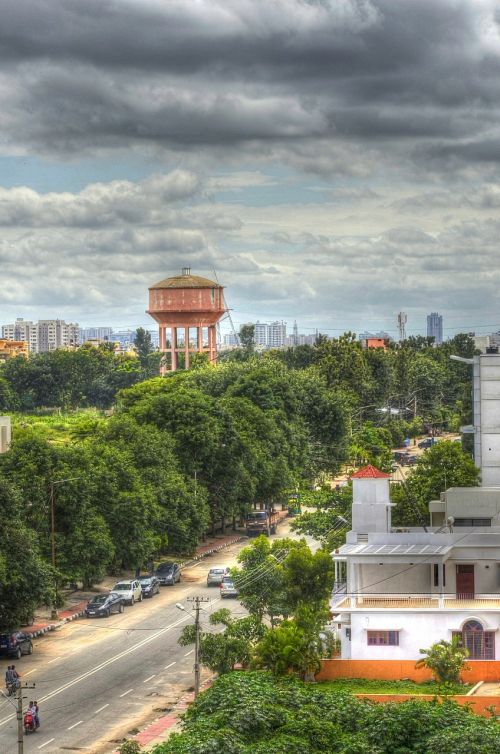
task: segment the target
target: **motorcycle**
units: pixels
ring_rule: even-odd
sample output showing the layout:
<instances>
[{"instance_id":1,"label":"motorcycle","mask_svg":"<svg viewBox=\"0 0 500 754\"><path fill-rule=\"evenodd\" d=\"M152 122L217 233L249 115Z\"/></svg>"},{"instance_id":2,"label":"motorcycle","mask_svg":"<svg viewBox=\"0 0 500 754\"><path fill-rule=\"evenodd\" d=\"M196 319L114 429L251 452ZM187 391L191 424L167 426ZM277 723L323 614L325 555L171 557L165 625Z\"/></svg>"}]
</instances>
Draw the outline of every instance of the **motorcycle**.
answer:
<instances>
[{"instance_id":1,"label":"motorcycle","mask_svg":"<svg viewBox=\"0 0 500 754\"><path fill-rule=\"evenodd\" d=\"M30 711L25 713L23 721L24 729L24 733L27 734L36 732L37 728L34 716Z\"/></svg>"},{"instance_id":2,"label":"motorcycle","mask_svg":"<svg viewBox=\"0 0 500 754\"><path fill-rule=\"evenodd\" d=\"M17 680L10 682L6 682L6 687L7 695L10 696L14 695L19 687L21 681Z\"/></svg>"}]
</instances>

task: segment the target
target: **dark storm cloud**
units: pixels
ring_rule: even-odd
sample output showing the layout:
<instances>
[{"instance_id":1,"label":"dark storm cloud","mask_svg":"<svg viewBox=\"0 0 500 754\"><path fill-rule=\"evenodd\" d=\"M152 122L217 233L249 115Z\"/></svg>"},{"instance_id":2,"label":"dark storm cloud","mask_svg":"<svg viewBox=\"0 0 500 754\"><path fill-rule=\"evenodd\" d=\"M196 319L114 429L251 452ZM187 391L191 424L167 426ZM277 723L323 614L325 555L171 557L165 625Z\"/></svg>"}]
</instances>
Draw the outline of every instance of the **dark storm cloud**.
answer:
<instances>
[{"instance_id":1,"label":"dark storm cloud","mask_svg":"<svg viewBox=\"0 0 500 754\"><path fill-rule=\"evenodd\" d=\"M500 71L494 3L487 0L327 0L315 2L303 0L236 0L232 3L203 0L198 2L147 0L3 0L0 33L0 88L5 106L1 120L5 141L17 147L46 149L53 153L147 144L187 152L191 146L228 149L239 147L262 154L262 144L268 144L270 159L285 153L297 168L296 145L326 139L333 143L350 141L358 146L405 140L409 150L425 141L424 157L435 159L434 151L453 150L455 140L476 137L477 148L457 152L462 159L490 159L486 141L487 129L496 129L495 111L500 97ZM304 159L304 170L317 169L312 159Z\"/></svg>"}]
</instances>

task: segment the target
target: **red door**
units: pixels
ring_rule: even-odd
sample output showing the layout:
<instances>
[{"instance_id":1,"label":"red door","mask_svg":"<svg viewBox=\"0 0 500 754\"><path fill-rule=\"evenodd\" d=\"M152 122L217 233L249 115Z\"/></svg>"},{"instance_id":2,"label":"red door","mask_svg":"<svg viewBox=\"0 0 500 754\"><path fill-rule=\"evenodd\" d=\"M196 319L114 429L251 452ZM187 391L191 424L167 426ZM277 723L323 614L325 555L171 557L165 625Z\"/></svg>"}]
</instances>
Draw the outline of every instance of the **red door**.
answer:
<instances>
[{"instance_id":1,"label":"red door","mask_svg":"<svg viewBox=\"0 0 500 754\"><path fill-rule=\"evenodd\" d=\"M458 564L456 567L456 590L458 599L473 599L475 591L474 588L474 565L464 564Z\"/></svg>"}]
</instances>

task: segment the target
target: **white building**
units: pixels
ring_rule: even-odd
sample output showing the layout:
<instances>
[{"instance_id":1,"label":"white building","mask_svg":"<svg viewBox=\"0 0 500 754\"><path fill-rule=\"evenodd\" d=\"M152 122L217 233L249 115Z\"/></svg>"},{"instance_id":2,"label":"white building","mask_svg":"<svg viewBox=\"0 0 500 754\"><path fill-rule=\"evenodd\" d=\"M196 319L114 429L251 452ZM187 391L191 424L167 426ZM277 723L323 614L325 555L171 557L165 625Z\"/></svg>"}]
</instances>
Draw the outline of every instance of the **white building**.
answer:
<instances>
[{"instance_id":1,"label":"white building","mask_svg":"<svg viewBox=\"0 0 500 754\"><path fill-rule=\"evenodd\" d=\"M287 327L285 322L273 321L268 326L268 340L267 344L269 348L284 348L287 334Z\"/></svg>"},{"instance_id":2,"label":"white building","mask_svg":"<svg viewBox=\"0 0 500 754\"><path fill-rule=\"evenodd\" d=\"M0 416L0 453L5 453L9 449L11 441L11 421L9 416Z\"/></svg>"},{"instance_id":3,"label":"white building","mask_svg":"<svg viewBox=\"0 0 500 754\"><path fill-rule=\"evenodd\" d=\"M82 328L80 331L80 342L83 343L88 340L99 340L103 342L112 341L113 329L110 327L89 327L87 328Z\"/></svg>"},{"instance_id":4,"label":"white building","mask_svg":"<svg viewBox=\"0 0 500 754\"><path fill-rule=\"evenodd\" d=\"M433 501L430 506L433 526L417 528L395 528L391 526L391 505L389 495L389 476L368 465L353 475L352 531L348 533L345 544L333 553L336 579L332 607L341 630L342 659L416 660L421 657L419 650L443 639L449 640L458 634L469 651L469 660L500 658L500 488L457 488L448 490L440 501Z\"/></svg>"},{"instance_id":5,"label":"white building","mask_svg":"<svg viewBox=\"0 0 500 754\"><path fill-rule=\"evenodd\" d=\"M40 353L50 351L63 347L72 347L79 344L79 325L74 323L67 323L63 320L42 320L34 322L18 318L15 323L2 326L2 337L8 340L23 340L27 342L31 353Z\"/></svg>"},{"instance_id":6,"label":"white building","mask_svg":"<svg viewBox=\"0 0 500 754\"><path fill-rule=\"evenodd\" d=\"M268 345L268 324L257 321L254 326L255 330L254 338L256 346L260 346L266 348Z\"/></svg>"},{"instance_id":7,"label":"white building","mask_svg":"<svg viewBox=\"0 0 500 754\"><path fill-rule=\"evenodd\" d=\"M28 347L30 352L36 353L38 349L38 327L36 323L19 318L14 323L2 326L2 338L7 340L20 341L24 341L28 343Z\"/></svg>"}]
</instances>

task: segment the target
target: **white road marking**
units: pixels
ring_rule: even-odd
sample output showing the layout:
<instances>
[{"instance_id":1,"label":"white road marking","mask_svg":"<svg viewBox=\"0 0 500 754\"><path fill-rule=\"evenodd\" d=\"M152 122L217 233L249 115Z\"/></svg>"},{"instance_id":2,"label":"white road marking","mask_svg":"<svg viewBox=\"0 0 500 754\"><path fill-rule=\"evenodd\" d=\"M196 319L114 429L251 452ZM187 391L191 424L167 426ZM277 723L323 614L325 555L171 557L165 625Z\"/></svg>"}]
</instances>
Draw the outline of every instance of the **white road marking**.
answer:
<instances>
[{"instance_id":1,"label":"white road marking","mask_svg":"<svg viewBox=\"0 0 500 754\"><path fill-rule=\"evenodd\" d=\"M95 715L99 713L108 707L109 707L109 703L107 703L94 712Z\"/></svg>"},{"instance_id":2,"label":"white road marking","mask_svg":"<svg viewBox=\"0 0 500 754\"><path fill-rule=\"evenodd\" d=\"M148 644L169 631L187 620L191 616L187 614L139 642L96 666L51 692L38 700L40 703L48 700L56 696L106 667ZM0 721L0 727L1 727L15 718L16 714L11 714Z\"/></svg>"},{"instance_id":3,"label":"white road marking","mask_svg":"<svg viewBox=\"0 0 500 754\"><path fill-rule=\"evenodd\" d=\"M55 740L56 739L52 738L47 741L39 746L38 745L38 749L41 749Z\"/></svg>"},{"instance_id":4,"label":"white road marking","mask_svg":"<svg viewBox=\"0 0 500 754\"><path fill-rule=\"evenodd\" d=\"M71 730L79 725L83 723L83 721L81 720L71 726L67 728L67 730Z\"/></svg>"},{"instance_id":5,"label":"white road marking","mask_svg":"<svg viewBox=\"0 0 500 754\"><path fill-rule=\"evenodd\" d=\"M192 654L195 650L193 649L191 650L184 655L184 657L186 657Z\"/></svg>"},{"instance_id":6,"label":"white road marking","mask_svg":"<svg viewBox=\"0 0 500 754\"><path fill-rule=\"evenodd\" d=\"M143 681L143 683L146 683L156 676L156 674L152 674L152 675Z\"/></svg>"},{"instance_id":7,"label":"white road marking","mask_svg":"<svg viewBox=\"0 0 500 754\"><path fill-rule=\"evenodd\" d=\"M24 677L34 672L36 672L37 669L35 668L25 673L23 673L23 677Z\"/></svg>"},{"instance_id":8,"label":"white road marking","mask_svg":"<svg viewBox=\"0 0 500 754\"><path fill-rule=\"evenodd\" d=\"M47 662L47 664L50 664L56 661L62 657L58 656Z\"/></svg>"},{"instance_id":9,"label":"white road marking","mask_svg":"<svg viewBox=\"0 0 500 754\"><path fill-rule=\"evenodd\" d=\"M171 662L169 665L168 665L164 667L164 670L166 670L170 668L171 667L176 664L176 661Z\"/></svg>"},{"instance_id":10,"label":"white road marking","mask_svg":"<svg viewBox=\"0 0 500 754\"><path fill-rule=\"evenodd\" d=\"M123 693L119 695L120 697L121 698L127 695L133 691L133 688L130 688L130 689Z\"/></svg>"},{"instance_id":11,"label":"white road marking","mask_svg":"<svg viewBox=\"0 0 500 754\"><path fill-rule=\"evenodd\" d=\"M203 564L202 562L199 562L192 566L189 566L189 570L196 568Z\"/></svg>"}]
</instances>

